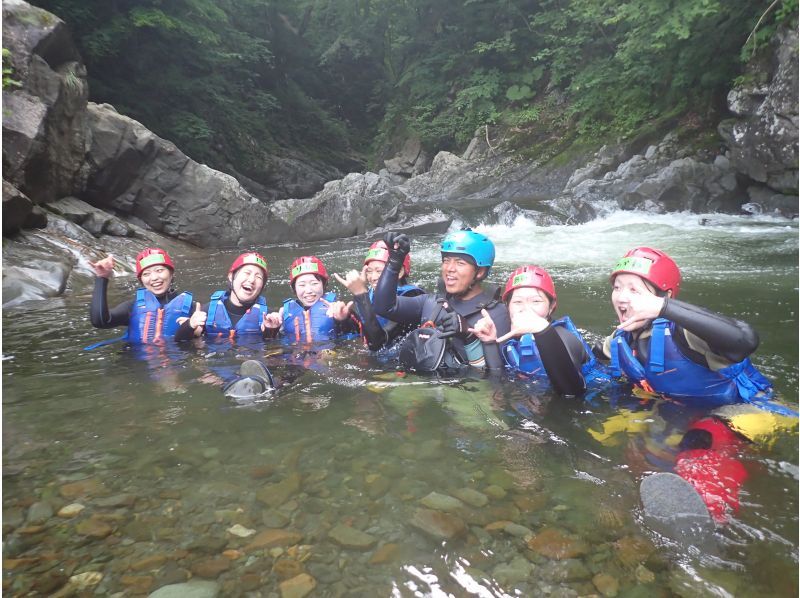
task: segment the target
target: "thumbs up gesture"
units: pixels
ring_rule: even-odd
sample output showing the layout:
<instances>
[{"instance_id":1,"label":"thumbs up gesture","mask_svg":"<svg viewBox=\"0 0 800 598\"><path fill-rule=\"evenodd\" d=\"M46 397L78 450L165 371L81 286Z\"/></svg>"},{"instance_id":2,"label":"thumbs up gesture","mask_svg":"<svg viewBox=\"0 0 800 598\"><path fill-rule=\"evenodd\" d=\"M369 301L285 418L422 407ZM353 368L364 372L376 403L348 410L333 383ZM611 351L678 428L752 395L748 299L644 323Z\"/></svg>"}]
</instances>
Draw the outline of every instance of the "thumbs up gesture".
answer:
<instances>
[{"instance_id":1,"label":"thumbs up gesture","mask_svg":"<svg viewBox=\"0 0 800 598\"><path fill-rule=\"evenodd\" d=\"M207 320L207 312L203 311L200 303L198 301L196 304L195 310L192 314L189 320L189 324L194 330L196 335L201 334Z\"/></svg>"}]
</instances>

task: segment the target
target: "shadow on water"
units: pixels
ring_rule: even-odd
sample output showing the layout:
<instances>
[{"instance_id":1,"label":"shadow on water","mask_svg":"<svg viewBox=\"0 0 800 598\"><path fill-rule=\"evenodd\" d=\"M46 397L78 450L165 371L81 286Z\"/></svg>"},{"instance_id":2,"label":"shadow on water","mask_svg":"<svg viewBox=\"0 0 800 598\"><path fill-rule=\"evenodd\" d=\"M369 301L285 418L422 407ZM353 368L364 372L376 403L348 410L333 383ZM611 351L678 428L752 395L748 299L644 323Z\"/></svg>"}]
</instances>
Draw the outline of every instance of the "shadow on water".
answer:
<instances>
[{"instance_id":1,"label":"shadow on water","mask_svg":"<svg viewBox=\"0 0 800 598\"><path fill-rule=\"evenodd\" d=\"M217 352L202 346L134 349L119 343L88 352L79 349L113 333L91 330L86 313L87 290L80 288L67 300L3 311L3 473L4 589L11 595L49 595L70 584L86 583L96 595L135 595L191 579L214 580L221 596L246 596L314 589L317 596L504 596L797 595L798 470L796 432L776 432L741 454L749 476L743 490L741 512L730 524L713 532L711 542L676 542L649 529L642 517L638 489L643 474L667 469L691 412L633 394L596 396L591 402L559 398L540 386L511 378L440 380L396 373L392 361L371 355L355 340L310 353L277 345ZM764 340L756 362L773 378L782 396L794 398L797 392L797 326L786 331L786 319L796 322L796 259L764 259L764 240L739 249L771 265L779 275L749 273L737 281L702 282L727 268L726 259L711 260L713 246L688 264L687 298L755 320ZM554 242L552 252L536 256L557 274L560 308L598 338L609 329L605 252L576 269L564 248L572 231L536 230ZM251 356L261 358L284 386L262 400L240 405L223 397L220 384ZM180 275L200 297L208 296L234 256L234 250L188 257ZM350 240L311 247L337 272L360 263L366 243ZM265 249L273 272L265 295L276 308L289 290L281 275L298 248ZM503 237L498 228L498 252L508 254L493 274L498 283L513 265L545 249ZM414 269L418 281L436 280L436 239L418 238ZM753 293L737 300L741 283ZM698 248L706 242L692 236L689 244ZM674 228L676 219L656 222ZM131 289L119 286L120 299Z\"/></svg>"}]
</instances>

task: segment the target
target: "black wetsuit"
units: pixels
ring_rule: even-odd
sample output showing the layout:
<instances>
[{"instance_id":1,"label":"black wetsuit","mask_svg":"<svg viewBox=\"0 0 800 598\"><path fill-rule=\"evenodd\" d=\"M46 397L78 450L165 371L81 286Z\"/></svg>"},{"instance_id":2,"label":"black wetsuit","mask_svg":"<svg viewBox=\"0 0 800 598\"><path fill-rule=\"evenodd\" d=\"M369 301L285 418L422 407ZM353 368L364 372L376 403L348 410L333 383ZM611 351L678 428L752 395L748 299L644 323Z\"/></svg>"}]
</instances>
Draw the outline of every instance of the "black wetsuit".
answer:
<instances>
[{"instance_id":1,"label":"black wetsuit","mask_svg":"<svg viewBox=\"0 0 800 598\"><path fill-rule=\"evenodd\" d=\"M360 323L361 332L367 343L369 349L375 351L390 345L396 340L411 332L416 327L416 322L412 324L403 324L391 321L383 327L378 320L372 303L369 297L369 293L362 293L352 296L357 309L357 316ZM403 297L413 297L426 294L424 290L419 288L418 292L407 292Z\"/></svg>"},{"instance_id":2,"label":"black wetsuit","mask_svg":"<svg viewBox=\"0 0 800 598\"><path fill-rule=\"evenodd\" d=\"M374 294L374 308L376 313L397 323L420 325L429 320L436 324L438 319L447 313L434 295L422 295L414 297L397 296L397 288L399 272L390 261L385 268L377 284ZM502 302L494 301L496 293L485 290L478 295L465 301L448 294L444 296L450 308L463 317L467 324L471 327L482 318L481 306L491 305L487 309L495 324L499 337L510 331L510 322L507 308ZM499 346L495 343L481 343L486 367L490 369L502 369L505 364L500 352Z\"/></svg>"},{"instance_id":3,"label":"black wetsuit","mask_svg":"<svg viewBox=\"0 0 800 598\"><path fill-rule=\"evenodd\" d=\"M545 329L533 335L542 364L555 391L561 395L578 396L585 392L586 384L580 369L590 359L585 347L577 337L564 327L548 325Z\"/></svg>"},{"instance_id":4,"label":"black wetsuit","mask_svg":"<svg viewBox=\"0 0 800 598\"><path fill-rule=\"evenodd\" d=\"M673 338L681 352L693 362L716 371L733 363L741 362L756 350L759 344L758 334L749 324L676 299L666 298L660 316L677 324ZM641 332L635 331L634 347L638 359L645 364L649 359L650 337L648 328ZM603 353L606 358L610 356L609 337L603 347Z\"/></svg>"}]
</instances>

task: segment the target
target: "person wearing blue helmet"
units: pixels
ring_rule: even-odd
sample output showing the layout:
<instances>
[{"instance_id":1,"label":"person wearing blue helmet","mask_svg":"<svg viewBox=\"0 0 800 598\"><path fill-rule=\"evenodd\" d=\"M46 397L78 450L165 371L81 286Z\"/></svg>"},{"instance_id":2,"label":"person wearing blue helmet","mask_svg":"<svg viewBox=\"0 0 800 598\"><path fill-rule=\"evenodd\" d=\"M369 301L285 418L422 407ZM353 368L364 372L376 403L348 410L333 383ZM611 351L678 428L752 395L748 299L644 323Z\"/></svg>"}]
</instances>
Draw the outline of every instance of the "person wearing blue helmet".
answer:
<instances>
[{"instance_id":1,"label":"person wearing blue helmet","mask_svg":"<svg viewBox=\"0 0 800 598\"><path fill-rule=\"evenodd\" d=\"M499 346L495 343L482 343L474 334L473 326L483 317L490 315L501 336L510 331L510 321L507 308L500 298L500 288L485 284L486 279L494 262L495 248L491 240L482 234L468 228L450 233L441 242L441 280L439 293L413 297L398 296L396 290L404 258L410 251L411 241L407 235L388 231L383 240L389 249L389 260L376 286L373 303L376 313L394 322L432 327L453 338L471 366L502 370L504 363Z\"/></svg>"}]
</instances>

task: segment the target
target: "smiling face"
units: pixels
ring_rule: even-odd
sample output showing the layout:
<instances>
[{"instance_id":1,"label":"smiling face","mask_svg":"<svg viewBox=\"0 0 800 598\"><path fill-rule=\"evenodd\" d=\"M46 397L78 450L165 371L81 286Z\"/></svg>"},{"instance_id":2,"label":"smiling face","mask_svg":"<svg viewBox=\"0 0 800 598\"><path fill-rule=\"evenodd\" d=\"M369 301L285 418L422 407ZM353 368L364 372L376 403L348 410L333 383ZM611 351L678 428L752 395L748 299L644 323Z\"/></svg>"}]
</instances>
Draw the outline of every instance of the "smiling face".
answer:
<instances>
[{"instance_id":1,"label":"smiling face","mask_svg":"<svg viewBox=\"0 0 800 598\"><path fill-rule=\"evenodd\" d=\"M250 264L237 269L233 274L229 274L228 278L232 291L230 297L231 302L235 305L241 307L245 305L254 303L263 289L265 280L264 272L260 267Z\"/></svg>"},{"instance_id":2,"label":"smiling face","mask_svg":"<svg viewBox=\"0 0 800 598\"><path fill-rule=\"evenodd\" d=\"M619 321L622 322L627 319L632 298L644 294L656 295L655 288L641 277L634 274L626 273L620 273L614 277L612 284L612 290L611 301ZM643 321L633 329L643 328L649 325L649 321Z\"/></svg>"},{"instance_id":3,"label":"smiling face","mask_svg":"<svg viewBox=\"0 0 800 598\"><path fill-rule=\"evenodd\" d=\"M172 281L173 273L171 269L162 265L155 265L147 268L142 271L140 276L140 280L145 289L157 296L165 294L168 290Z\"/></svg>"},{"instance_id":4,"label":"smiling face","mask_svg":"<svg viewBox=\"0 0 800 598\"><path fill-rule=\"evenodd\" d=\"M371 287L375 287L386 265L383 261L373 260L366 264L364 271L367 283ZM402 278L403 272L401 272L400 278Z\"/></svg>"},{"instance_id":5,"label":"smiling face","mask_svg":"<svg viewBox=\"0 0 800 598\"><path fill-rule=\"evenodd\" d=\"M304 307L309 307L315 304L324 294L324 286L322 282L316 275L308 273L300 275L295 279L294 288L297 298Z\"/></svg>"},{"instance_id":6,"label":"smiling face","mask_svg":"<svg viewBox=\"0 0 800 598\"><path fill-rule=\"evenodd\" d=\"M481 293L480 284L475 284L470 290L470 286L474 282L476 277L481 271L485 271L485 268L479 268L464 256L456 255L443 255L442 260L441 273L446 292L455 295L461 295L464 300Z\"/></svg>"},{"instance_id":7,"label":"smiling face","mask_svg":"<svg viewBox=\"0 0 800 598\"><path fill-rule=\"evenodd\" d=\"M547 318L550 314L551 310L551 302L547 295L539 289L528 287L524 287L514 290L508 304L509 314L513 325L515 316L531 312L543 318Z\"/></svg>"}]
</instances>

